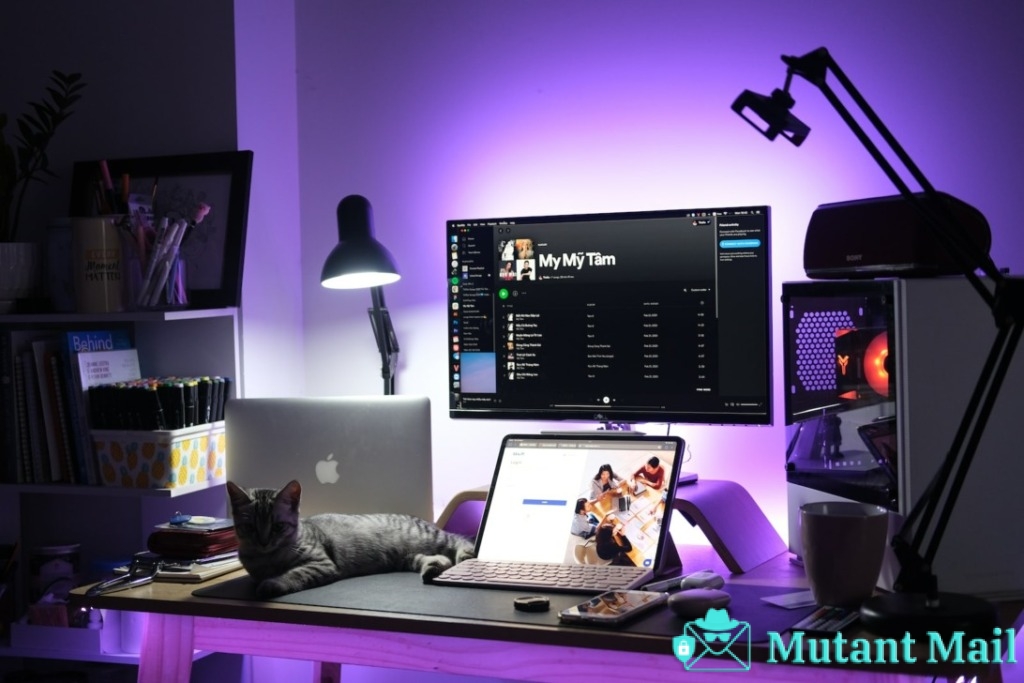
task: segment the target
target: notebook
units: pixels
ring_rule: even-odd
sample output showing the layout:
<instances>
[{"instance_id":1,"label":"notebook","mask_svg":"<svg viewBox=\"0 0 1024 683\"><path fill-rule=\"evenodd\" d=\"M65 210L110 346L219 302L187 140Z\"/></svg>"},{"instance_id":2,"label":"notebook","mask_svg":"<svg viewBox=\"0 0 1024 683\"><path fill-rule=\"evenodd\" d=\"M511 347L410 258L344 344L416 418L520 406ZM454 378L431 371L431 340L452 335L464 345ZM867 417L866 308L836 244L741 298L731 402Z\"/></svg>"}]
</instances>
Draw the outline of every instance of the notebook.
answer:
<instances>
[{"instance_id":1,"label":"notebook","mask_svg":"<svg viewBox=\"0 0 1024 683\"><path fill-rule=\"evenodd\" d=\"M668 557L677 558L669 536L669 523L684 443L680 437L629 435L583 434L508 435L503 440L476 542L476 558L459 563L434 579L437 584L494 588L510 588L554 592L593 593L611 589L634 589L656 578Z\"/></svg>"},{"instance_id":2,"label":"notebook","mask_svg":"<svg viewBox=\"0 0 1024 683\"><path fill-rule=\"evenodd\" d=\"M433 520L430 409L428 397L403 395L399 396L359 396L308 398L245 398L228 400L225 409L225 438L228 445L227 478L244 488L280 488L295 478L302 486L300 512L304 516L328 512L351 513L395 512Z\"/></svg>"}]
</instances>

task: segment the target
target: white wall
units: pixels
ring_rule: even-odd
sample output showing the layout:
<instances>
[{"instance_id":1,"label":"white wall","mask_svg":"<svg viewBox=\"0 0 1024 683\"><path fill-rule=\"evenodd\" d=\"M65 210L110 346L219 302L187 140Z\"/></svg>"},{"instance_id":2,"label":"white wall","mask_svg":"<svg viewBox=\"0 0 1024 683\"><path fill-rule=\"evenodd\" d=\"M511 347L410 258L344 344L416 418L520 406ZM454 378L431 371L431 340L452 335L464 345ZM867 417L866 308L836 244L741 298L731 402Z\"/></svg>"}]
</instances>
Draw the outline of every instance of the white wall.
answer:
<instances>
[{"instance_id":1,"label":"white wall","mask_svg":"<svg viewBox=\"0 0 1024 683\"><path fill-rule=\"evenodd\" d=\"M302 350L302 328L299 195L298 114L295 93L296 46L294 2L277 0L250 0L235 3L236 82L238 106L238 148L255 150L250 201L241 322L245 391L247 397L303 395L305 362Z\"/></svg>"}]
</instances>

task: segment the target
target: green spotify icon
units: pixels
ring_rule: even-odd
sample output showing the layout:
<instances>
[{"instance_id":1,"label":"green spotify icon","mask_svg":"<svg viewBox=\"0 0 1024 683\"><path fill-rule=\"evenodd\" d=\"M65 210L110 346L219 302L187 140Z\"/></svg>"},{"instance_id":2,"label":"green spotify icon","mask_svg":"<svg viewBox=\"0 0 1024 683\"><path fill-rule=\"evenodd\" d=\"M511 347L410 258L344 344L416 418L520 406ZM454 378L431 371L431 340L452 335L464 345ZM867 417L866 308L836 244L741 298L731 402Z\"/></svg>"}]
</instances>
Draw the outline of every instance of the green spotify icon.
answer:
<instances>
[{"instance_id":1,"label":"green spotify icon","mask_svg":"<svg viewBox=\"0 0 1024 683\"><path fill-rule=\"evenodd\" d=\"M505 288L500 288L497 293L500 300L506 300L509 296L509 290Z\"/></svg>"}]
</instances>

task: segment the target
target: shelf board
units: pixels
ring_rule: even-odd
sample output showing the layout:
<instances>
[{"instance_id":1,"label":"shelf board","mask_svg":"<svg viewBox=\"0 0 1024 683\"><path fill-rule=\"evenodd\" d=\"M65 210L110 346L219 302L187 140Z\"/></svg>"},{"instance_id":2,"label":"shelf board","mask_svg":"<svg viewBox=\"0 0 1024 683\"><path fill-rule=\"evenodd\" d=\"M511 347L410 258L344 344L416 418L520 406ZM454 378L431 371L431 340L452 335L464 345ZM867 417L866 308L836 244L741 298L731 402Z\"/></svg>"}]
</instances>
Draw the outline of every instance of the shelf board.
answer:
<instances>
[{"instance_id":1,"label":"shelf board","mask_svg":"<svg viewBox=\"0 0 1024 683\"><path fill-rule=\"evenodd\" d=\"M224 481L215 481L178 487L171 489L152 489L106 486L96 486L72 484L0 484L0 492L23 493L65 495L116 497L133 497L172 498L186 495L218 486L223 485Z\"/></svg>"},{"instance_id":2,"label":"shelf board","mask_svg":"<svg viewBox=\"0 0 1024 683\"><path fill-rule=\"evenodd\" d=\"M227 308L131 311L116 313L25 313L0 315L0 324L41 323L74 323L157 322L231 316L239 309L232 307Z\"/></svg>"}]
</instances>

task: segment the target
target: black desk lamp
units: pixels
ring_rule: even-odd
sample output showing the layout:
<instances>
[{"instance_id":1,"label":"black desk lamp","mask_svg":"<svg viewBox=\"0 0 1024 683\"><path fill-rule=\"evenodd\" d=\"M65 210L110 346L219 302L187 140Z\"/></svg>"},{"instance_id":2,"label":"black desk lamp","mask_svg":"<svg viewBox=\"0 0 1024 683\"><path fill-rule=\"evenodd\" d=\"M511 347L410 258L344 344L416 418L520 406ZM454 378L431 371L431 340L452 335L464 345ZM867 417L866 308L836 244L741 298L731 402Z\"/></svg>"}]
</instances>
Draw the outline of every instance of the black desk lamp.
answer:
<instances>
[{"instance_id":1,"label":"black desk lamp","mask_svg":"<svg viewBox=\"0 0 1024 683\"><path fill-rule=\"evenodd\" d=\"M800 76L818 88L904 197L914 208L992 312L998 332L947 455L920 499L916 502L891 543L901 567L892 593L869 598L861 608L861 622L871 631L885 635L968 632L990 638L997 623L995 609L989 602L972 596L938 591L938 580L932 569L936 553L1020 338L1024 316L1024 290L1022 280L1005 278L987 253L968 237L968 231L932 186L823 47L799 57L781 56L787 67L785 85L768 97L746 90L732 103L732 109L771 140L780 135L798 146L811 130L789 112L795 102L788 92L794 75ZM914 194L825 80L831 72L923 191Z\"/></svg>"},{"instance_id":2,"label":"black desk lamp","mask_svg":"<svg viewBox=\"0 0 1024 683\"><path fill-rule=\"evenodd\" d=\"M385 304L382 286L398 281L400 277L391 254L373 236L372 207L367 199L359 195L349 195L341 200L337 209L339 242L330 253L322 269L321 286L334 289L355 289L370 288L372 304L368 311L375 338L381 357L385 396L394 394L394 379L399 348L390 316Z\"/></svg>"}]
</instances>

